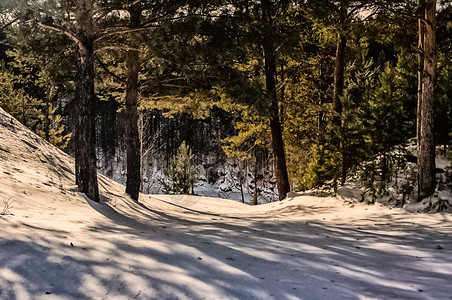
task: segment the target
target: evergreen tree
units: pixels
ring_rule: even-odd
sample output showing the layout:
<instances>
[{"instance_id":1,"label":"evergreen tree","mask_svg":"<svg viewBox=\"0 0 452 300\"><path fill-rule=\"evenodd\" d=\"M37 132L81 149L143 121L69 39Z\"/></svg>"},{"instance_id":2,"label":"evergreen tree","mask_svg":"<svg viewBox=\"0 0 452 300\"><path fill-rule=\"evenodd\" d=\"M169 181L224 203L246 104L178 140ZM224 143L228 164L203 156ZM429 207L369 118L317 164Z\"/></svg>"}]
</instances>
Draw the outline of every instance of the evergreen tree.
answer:
<instances>
[{"instance_id":1,"label":"evergreen tree","mask_svg":"<svg viewBox=\"0 0 452 300\"><path fill-rule=\"evenodd\" d=\"M126 128L126 144L127 166L127 172L126 191L136 202L138 200L141 184L141 146L138 125L138 104L139 72L140 63L139 58L139 35L136 33L132 33L129 38L129 43L130 49L127 54L127 60L126 64L127 68L126 95L125 94ZM136 30L140 27L142 10L141 3L137 3L128 7L128 12L130 17L129 26L130 30Z\"/></svg>"},{"instance_id":2,"label":"evergreen tree","mask_svg":"<svg viewBox=\"0 0 452 300\"><path fill-rule=\"evenodd\" d=\"M43 105L41 101L29 95L21 86L24 80L21 76L15 75L11 69L7 68L4 62L0 62L0 106L23 124L32 129L37 130L39 119Z\"/></svg>"},{"instance_id":3,"label":"evergreen tree","mask_svg":"<svg viewBox=\"0 0 452 300\"><path fill-rule=\"evenodd\" d=\"M106 16L100 13L97 1L91 0L77 0L72 2L64 1L60 2L46 1L30 4L23 13L24 20L34 18L35 24L42 28L64 34L74 43L76 51L75 93L74 97L76 111L74 140L75 144L76 180L80 192L86 193L88 197L95 201L99 201L95 144L94 104L95 99L94 84L94 43L98 28L98 17L102 18Z\"/></svg>"},{"instance_id":4,"label":"evergreen tree","mask_svg":"<svg viewBox=\"0 0 452 300\"><path fill-rule=\"evenodd\" d=\"M431 195L435 191L436 185L435 161L434 118L434 106L436 67L436 12L437 0L420 0L420 5L422 12L419 24L419 35L421 54L420 62L422 62L421 73L419 77L418 110L418 152L419 188L418 192L420 200Z\"/></svg>"},{"instance_id":5,"label":"evergreen tree","mask_svg":"<svg viewBox=\"0 0 452 300\"><path fill-rule=\"evenodd\" d=\"M189 146L184 141L179 147L175 155L170 159L168 167L163 172L166 177L167 181L162 179L162 185L163 183L165 193L178 194L193 194L194 190L194 184L196 183L198 174L198 168L193 165L193 155L191 150Z\"/></svg>"},{"instance_id":6,"label":"evergreen tree","mask_svg":"<svg viewBox=\"0 0 452 300\"><path fill-rule=\"evenodd\" d=\"M452 18L452 2L439 11L438 10L437 21L437 46L438 64L437 75L438 79L436 83L435 112L435 129L437 145L441 145L445 146L450 144L451 139L452 117L452 22L450 21Z\"/></svg>"},{"instance_id":7,"label":"evergreen tree","mask_svg":"<svg viewBox=\"0 0 452 300\"><path fill-rule=\"evenodd\" d=\"M329 0L296 2L284 1L220 1L208 2L99 0L53 1L30 2L26 11L26 1L4 1L0 4L2 33L7 32L8 43L0 46L0 58L4 61L0 74L2 105L49 141L64 147L66 133L62 126L66 120L63 109L67 99L75 98L71 105L76 108L75 137L76 175L80 190L97 200L96 167L94 144L94 103L99 99L116 100L124 105L126 117L125 137L127 148L127 192L137 201L140 187L141 150L138 124L139 108L160 111L164 116L187 113L196 118L207 118L212 109L221 108L235 117L236 135L224 140L224 151L230 157L251 163L259 151L273 150L280 200L289 190L289 177L296 188L309 188L342 178L365 160L383 156L379 170L384 170L385 155L416 132L414 120L418 122L419 160L419 198L428 196L435 188L433 122L439 144L448 144L451 120L450 99L451 58L450 41L450 3L434 1L341 1ZM420 53L418 63L418 116L414 105L416 69L413 46L418 33ZM435 7L440 7L437 23L438 42L435 42ZM186 137L179 136L166 143L175 146ZM176 121L166 128L182 126ZM415 20L419 21L419 33L415 30Z\"/></svg>"},{"instance_id":8,"label":"evergreen tree","mask_svg":"<svg viewBox=\"0 0 452 300\"><path fill-rule=\"evenodd\" d=\"M261 117L266 119L269 124L272 150L273 154L278 191L280 200L285 198L290 189L287 170L285 147L282 134L283 130L281 111L284 95L280 80L278 69L283 68L282 54L284 51L282 45L286 43L289 48L292 42L288 37L295 32L293 26L296 22L292 23L288 21L291 13L296 15L300 5L286 1L273 2L265 0L260 3L252 1L235 1L231 4L234 9L223 9L220 17L210 24L210 31L217 30L218 36L207 39L207 44L214 47L219 53L211 55L219 61L213 64L219 72L215 74L220 80L211 84L220 88L236 103L245 104L254 107ZM210 78L208 82L213 82Z\"/></svg>"},{"instance_id":9,"label":"evergreen tree","mask_svg":"<svg viewBox=\"0 0 452 300\"><path fill-rule=\"evenodd\" d=\"M68 45L68 40L64 37L46 32L42 32L28 26L11 26L6 30L7 34L7 41L11 48L6 51L8 64L22 79L20 84L26 93L39 100L42 104L40 108L39 122L34 130L41 135L44 139L61 148L66 148L71 138L71 133L66 133L66 127L61 116L65 104L63 99L72 97L73 93L73 87L70 81L72 74L73 62L72 64L73 54L65 45ZM61 53L65 53L66 57L62 57Z\"/></svg>"},{"instance_id":10,"label":"evergreen tree","mask_svg":"<svg viewBox=\"0 0 452 300\"><path fill-rule=\"evenodd\" d=\"M139 104L141 100L141 108L149 108L153 105L149 103L152 98L168 97L170 106L174 107L173 103L175 100L173 91L156 88L160 86L160 81L168 80L157 77L154 72L162 67L157 47L166 47L167 40L161 37L171 38L175 34L183 35L182 32L175 33L170 30L177 19L185 24L185 19L194 14L191 5L187 12L178 8L185 6L185 1L166 1L162 3L150 0L137 1L139 2L117 1L111 8L121 12L112 16L108 23L106 37L101 40L102 45L100 49L102 53L98 55L98 62L105 72L104 76L111 76L115 81L115 89L100 82L105 92L120 94L121 90L125 90L124 94L117 97L124 101L126 118L125 131L127 167L126 192L136 201L138 201L141 183L141 144L139 130ZM113 23L120 24L124 31L117 32ZM163 105L159 103L155 108L163 110ZM165 74L172 74L178 70L172 69ZM118 61L126 62L121 65ZM105 59L109 60L105 64Z\"/></svg>"}]
</instances>

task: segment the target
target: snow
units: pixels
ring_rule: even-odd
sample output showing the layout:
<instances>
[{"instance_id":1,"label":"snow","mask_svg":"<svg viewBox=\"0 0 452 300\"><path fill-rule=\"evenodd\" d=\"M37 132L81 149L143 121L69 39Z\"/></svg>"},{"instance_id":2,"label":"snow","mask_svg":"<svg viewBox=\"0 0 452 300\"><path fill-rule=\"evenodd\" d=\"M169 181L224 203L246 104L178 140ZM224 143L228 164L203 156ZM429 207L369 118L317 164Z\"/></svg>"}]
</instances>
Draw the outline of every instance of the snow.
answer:
<instances>
[{"instance_id":1,"label":"snow","mask_svg":"<svg viewBox=\"0 0 452 300\"><path fill-rule=\"evenodd\" d=\"M417 166L415 162L417 158L416 138L412 138L407 141L406 145L402 145L386 154L393 161L389 165L391 176L385 183L385 188L380 192L378 187L382 184L378 179L378 172L375 173L375 179L371 183L373 188L363 182L365 168L377 168L373 171L378 171L378 164L381 159L382 155L376 156L373 160L362 163L354 172L350 172L345 183L340 185L336 191L333 190L332 184L327 184L318 189L307 191L309 194L320 196L327 196L335 194L338 199L350 202L350 204L360 202L371 204L377 202L389 207L402 207L409 212L430 213L435 213L439 212L452 213L452 186L450 182L451 161L445 155L445 151L438 146L435 159L436 169L437 188L431 196L418 201L416 177L417 171Z\"/></svg>"},{"instance_id":2,"label":"snow","mask_svg":"<svg viewBox=\"0 0 452 300\"><path fill-rule=\"evenodd\" d=\"M292 193L285 201L256 206L248 206L235 201L197 196L141 195L140 203L133 202L124 192L123 186L99 175L102 204L94 203L76 191L73 160L26 129L0 109L0 199L14 201L10 213L0 217L0 299L452 299L450 280L452 276L452 216L446 213L430 214L409 213L401 208L390 208L378 204L370 206L326 197L322 198Z\"/></svg>"}]
</instances>

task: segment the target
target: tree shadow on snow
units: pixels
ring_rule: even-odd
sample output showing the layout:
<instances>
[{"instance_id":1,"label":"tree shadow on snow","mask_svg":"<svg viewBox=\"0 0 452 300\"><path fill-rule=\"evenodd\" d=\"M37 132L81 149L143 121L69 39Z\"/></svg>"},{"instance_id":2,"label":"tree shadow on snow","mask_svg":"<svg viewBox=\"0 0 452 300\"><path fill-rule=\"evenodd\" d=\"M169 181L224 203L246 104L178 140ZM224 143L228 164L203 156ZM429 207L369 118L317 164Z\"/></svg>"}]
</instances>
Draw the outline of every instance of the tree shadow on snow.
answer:
<instances>
[{"instance_id":1,"label":"tree shadow on snow","mask_svg":"<svg viewBox=\"0 0 452 300\"><path fill-rule=\"evenodd\" d=\"M424 225L411 223L400 215L390 215L371 219L373 225L334 224L315 220L304 222L289 222L262 216L258 218L231 218L227 216L206 214L199 221L191 215L187 221L182 214L174 214L153 209L145 203L137 204L130 200L123 203L128 208L129 214L104 205L90 203L95 210L107 217L106 221L91 225L86 238L90 240L82 247L56 244L40 238L40 228L30 228L30 240L26 242L18 240L2 240L0 246L0 298L19 299L21 295L44 296L47 290L51 295L70 299L119 297L137 299L358 299L366 298L389 299L450 299L450 279L452 275L451 227L445 220L441 230ZM305 208L304 214L315 208Z\"/></svg>"}]
</instances>

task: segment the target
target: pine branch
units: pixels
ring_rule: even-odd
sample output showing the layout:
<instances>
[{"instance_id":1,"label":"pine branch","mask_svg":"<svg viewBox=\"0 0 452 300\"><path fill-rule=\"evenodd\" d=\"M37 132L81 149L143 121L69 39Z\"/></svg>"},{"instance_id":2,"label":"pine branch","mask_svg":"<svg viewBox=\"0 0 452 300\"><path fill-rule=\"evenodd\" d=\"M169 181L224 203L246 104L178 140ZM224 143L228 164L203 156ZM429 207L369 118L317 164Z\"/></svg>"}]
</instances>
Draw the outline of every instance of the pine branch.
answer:
<instances>
[{"instance_id":1,"label":"pine branch","mask_svg":"<svg viewBox=\"0 0 452 300\"><path fill-rule=\"evenodd\" d=\"M17 18L16 18L13 20L9 22L1 27L0 26L0 30L2 30L10 26L20 19L18 16Z\"/></svg>"},{"instance_id":2,"label":"pine branch","mask_svg":"<svg viewBox=\"0 0 452 300\"><path fill-rule=\"evenodd\" d=\"M136 51L141 52L141 50L140 49L127 46L106 46L99 48L94 51L96 53L106 50L119 50L132 51Z\"/></svg>"},{"instance_id":3,"label":"pine branch","mask_svg":"<svg viewBox=\"0 0 452 300\"><path fill-rule=\"evenodd\" d=\"M114 31L112 32L106 33L100 36L96 39L95 38L95 42L97 42L105 38L116 35L120 35L125 34L138 32L152 30L159 26L155 26L153 27L147 27L134 29L130 29L118 31Z\"/></svg>"},{"instance_id":4,"label":"pine branch","mask_svg":"<svg viewBox=\"0 0 452 300\"><path fill-rule=\"evenodd\" d=\"M365 17L365 18L359 21L364 22L366 22L367 21L377 14L379 10L378 6L377 8L374 8L372 12Z\"/></svg>"},{"instance_id":5,"label":"pine branch","mask_svg":"<svg viewBox=\"0 0 452 300\"><path fill-rule=\"evenodd\" d=\"M393 14L402 16L406 17L410 19L418 20L419 19L423 22L427 24L428 24L428 21L425 19L415 15L411 14L395 9L383 4L381 1L375 0L368 0L366 1L372 5L376 6Z\"/></svg>"},{"instance_id":6,"label":"pine branch","mask_svg":"<svg viewBox=\"0 0 452 300\"><path fill-rule=\"evenodd\" d=\"M124 7L129 8L140 3L142 0L136 0L131 3L129 4L124 4Z\"/></svg>"},{"instance_id":7,"label":"pine branch","mask_svg":"<svg viewBox=\"0 0 452 300\"><path fill-rule=\"evenodd\" d=\"M126 84L126 81L108 69L108 68L100 59L96 54L96 59L101 67L111 76L121 83Z\"/></svg>"},{"instance_id":8,"label":"pine branch","mask_svg":"<svg viewBox=\"0 0 452 300\"><path fill-rule=\"evenodd\" d=\"M64 34L74 41L80 49L84 49L85 48L83 44L80 39L77 38L76 35L69 31L65 29L58 27L50 25L47 25L39 21L37 22L40 27L54 31L59 32Z\"/></svg>"},{"instance_id":9,"label":"pine branch","mask_svg":"<svg viewBox=\"0 0 452 300\"><path fill-rule=\"evenodd\" d=\"M186 15L178 16L167 18L168 17L160 18L155 18L144 23L143 24L144 27L148 26L153 23L160 22L165 22L179 20L192 17L203 17L214 18L219 17L218 15L202 14L190 14Z\"/></svg>"}]
</instances>

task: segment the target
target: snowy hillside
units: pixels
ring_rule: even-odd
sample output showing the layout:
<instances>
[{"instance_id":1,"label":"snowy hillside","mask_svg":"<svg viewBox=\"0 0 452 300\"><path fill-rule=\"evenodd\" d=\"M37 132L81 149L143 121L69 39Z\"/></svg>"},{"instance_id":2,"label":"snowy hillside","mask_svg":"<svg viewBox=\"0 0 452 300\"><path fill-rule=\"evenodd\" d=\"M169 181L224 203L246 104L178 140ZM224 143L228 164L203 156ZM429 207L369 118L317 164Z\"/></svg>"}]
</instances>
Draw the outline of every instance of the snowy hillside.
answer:
<instances>
[{"instance_id":1,"label":"snowy hillside","mask_svg":"<svg viewBox=\"0 0 452 300\"><path fill-rule=\"evenodd\" d=\"M448 214L411 214L399 208L390 209L381 205L350 204L336 199L293 195L283 201L252 207L228 200L189 196L141 195L141 203L132 202L124 193L124 187L104 177L99 177L102 204L93 203L77 192L74 182L73 159L42 140L0 109L0 227L0 299L452 299L450 280L452 276L452 216Z\"/></svg>"}]
</instances>

